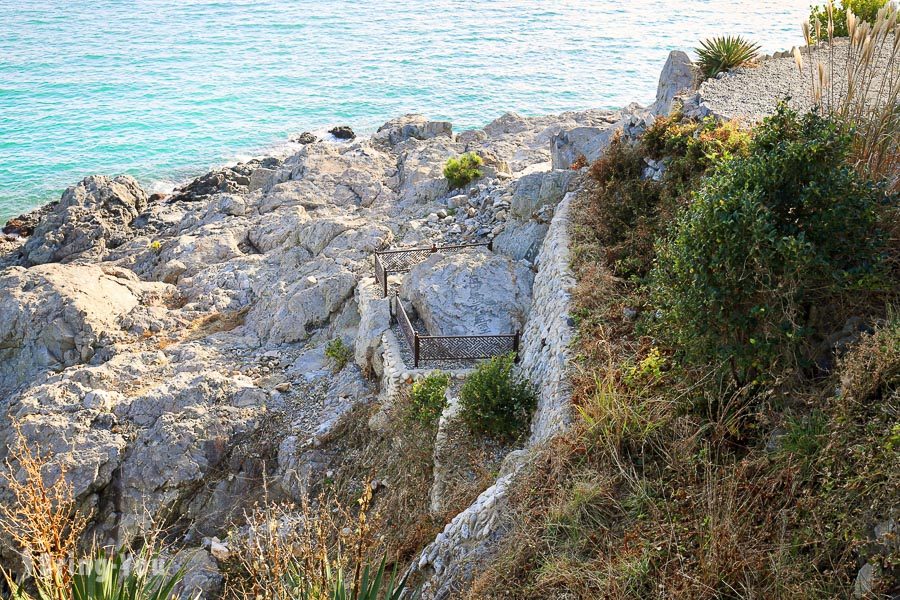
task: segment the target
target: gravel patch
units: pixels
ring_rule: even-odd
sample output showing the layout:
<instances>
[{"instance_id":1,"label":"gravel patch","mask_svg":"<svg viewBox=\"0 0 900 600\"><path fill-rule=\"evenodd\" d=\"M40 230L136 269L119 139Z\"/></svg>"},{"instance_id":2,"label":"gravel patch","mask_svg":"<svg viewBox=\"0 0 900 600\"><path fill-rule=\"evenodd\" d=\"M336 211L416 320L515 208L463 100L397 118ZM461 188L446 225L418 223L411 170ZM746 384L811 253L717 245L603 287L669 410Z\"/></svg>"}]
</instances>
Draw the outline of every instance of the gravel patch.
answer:
<instances>
[{"instance_id":1,"label":"gravel patch","mask_svg":"<svg viewBox=\"0 0 900 600\"><path fill-rule=\"evenodd\" d=\"M824 43L810 54L808 50L803 50L803 73L799 71L793 58L775 58L763 61L758 66L735 69L718 79L708 80L701 85L699 92L700 100L714 115L728 119L736 119L755 122L773 113L779 101L790 98L789 105L798 110L805 112L812 109L812 77L819 62L828 67L832 50ZM834 62L833 84L831 88L838 98L846 94L847 80L846 68L849 43L847 39L835 41L833 52ZM878 49L875 60L881 77L877 77L872 89L877 90L882 78L887 75L891 50L890 44ZM895 77L900 76L900 64L891 65ZM829 93L826 87L825 97ZM832 77L830 68L828 75Z\"/></svg>"}]
</instances>

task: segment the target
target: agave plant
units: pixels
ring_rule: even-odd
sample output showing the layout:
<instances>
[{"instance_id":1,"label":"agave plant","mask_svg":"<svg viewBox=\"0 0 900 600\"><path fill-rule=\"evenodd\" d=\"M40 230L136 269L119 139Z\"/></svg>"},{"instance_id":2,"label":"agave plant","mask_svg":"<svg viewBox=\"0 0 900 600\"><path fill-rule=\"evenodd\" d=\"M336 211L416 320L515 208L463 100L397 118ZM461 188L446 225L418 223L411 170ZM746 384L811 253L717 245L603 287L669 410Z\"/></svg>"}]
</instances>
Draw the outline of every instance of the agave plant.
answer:
<instances>
[{"instance_id":1,"label":"agave plant","mask_svg":"<svg viewBox=\"0 0 900 600\"><path fill-rule=\"evenodd\" d=\"M90 558L81 562L70 574L68 585L59 586L59 578L43 577L39 568L34 578L35 595L29 594L21 583L15 582L5 571L6 581L12 592L9 600L173 600L176 596L174 589L184 576L184 570L171 571L171 564L160 565L153 554L146 550L139 552L135 557L122 552L109 554L102 550L96 550ZM153 566L161 567L158 572L154 572Z\"/></svg>"},{"instance_id":2,"label":"agave plant","mask_svg":"<svg viewBox=\"0 0 900 600\"><path fill-rule=\"evenodd\" d=\"M696 49L699 59L698 65L705 78L711 78L722 72L738 67L751 61L758 55L759 45L748 41L739 36L724 36L701 41L701 47Z\"/></svg>"},{"instance_id":3,"label":"agave plant","mask_svg":"<svg viewBox=\"0 0 900 600\"><path fill-rule=\"evenodd\" d=\"M304 577L302 566L298 564L296 570L288 575L294 592L292 596L295 600L398 600L402 598L416 600L420 597L418 590L407 590L407 576L398 579L396 566L391 573L389 579L385 578L386 559L382 558L376 570L367 565L350 580L341 569L333 570L326 565L325 581L310 585L309 580Z\"/></svg>"}]
</instances>

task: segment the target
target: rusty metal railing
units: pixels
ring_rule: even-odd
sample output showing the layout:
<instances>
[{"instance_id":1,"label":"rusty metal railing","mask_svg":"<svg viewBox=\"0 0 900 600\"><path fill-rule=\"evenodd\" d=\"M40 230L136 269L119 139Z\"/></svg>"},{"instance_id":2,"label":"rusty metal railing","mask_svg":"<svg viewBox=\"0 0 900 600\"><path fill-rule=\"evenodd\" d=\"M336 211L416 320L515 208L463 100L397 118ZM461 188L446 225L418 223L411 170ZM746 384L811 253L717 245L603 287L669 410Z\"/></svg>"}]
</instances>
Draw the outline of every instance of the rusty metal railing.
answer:
<instances>
[{"instance_id":1,"label":"rusty metal railing","mask_svg":"<svg viewBox=\"0 0 900 600\"><path fill-rule=\"evenodd\" d=\"M396 274L408 272L416 265L426 260L435 253L448 253L459 252L478 247L485 247L489 250L493 251L493 242L453 245L424 247L381 251L375 251L375 278L378 284L382 287L383 297L388 297L388 281L390 274Z\"/></svg>"},{"instance_id":2,"label":"rusty metal railing","mask_svg":"<svg viewBox=\"0 0 900 600\"><path fill-rule=\"evenodd\" d=\"M421 362L430 361L474 360L515 353L517 363L520 343L520 331L513 334L435 336L418 334L397 293L393 297L393 315L396 319L413 354L414 367L418 368Z\"/></svg>"}]
</instances>

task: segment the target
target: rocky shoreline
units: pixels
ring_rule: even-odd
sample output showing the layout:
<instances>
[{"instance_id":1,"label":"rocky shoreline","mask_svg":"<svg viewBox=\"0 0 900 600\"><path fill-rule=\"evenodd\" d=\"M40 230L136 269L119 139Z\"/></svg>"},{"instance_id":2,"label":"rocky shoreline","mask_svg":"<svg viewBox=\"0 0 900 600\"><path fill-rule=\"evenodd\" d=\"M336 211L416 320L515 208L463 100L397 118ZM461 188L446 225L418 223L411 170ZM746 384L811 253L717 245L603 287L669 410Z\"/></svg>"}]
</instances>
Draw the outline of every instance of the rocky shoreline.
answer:
<instances>
[{"instance_id":1,"label":"rocky shoreline","mask_svg":"<svg viewBox=\"0 0 900 600\"><path fill-rule=\"evenodd\" d=\"M454 133L451 124L411 114L387 122L370 139L355 138L341 129L342 143L304 139L302 148L285 159L270 157L208 172L167 197L148 195L132 177L90 176L66 191L60 200L7 223L0 247L0 460L5 460L18 432L33 444L53 453L53 464L66 471L84 513L92 515L89 534L104 544L127 544L139 538L150 522L177 525L192 564L187 586L212 596L221 581L212 540L224 537L265 478L271 498L297 501L342 458L321 448L341 418L360 405L387 402L412 371L384 359L395 342L386 303L373 288L371 253L386 248L493 241L493 251L480 258L461 255L439 258L402 281L403 297L437 331L466 322L469 334L488 333L499 323L524 330L524 370L541 390L530 443L536 445L567 425L566 347L572 333L567 311L567 201L581 186L583 166L599 157L615 135L637 136L681 94L694 94L696 75L687 55L675 52L665 65L655 105L527 118L509 112L481 129ZM497 540L498 501L526 451L512 452L495 484L426 549L414 566L427 577L431 597L446 597L469 560ZM450 190L441 170L447 158L474 151L484 159L484 177L462 190ZM335 374L324 347L337 338L353 350L353 361ZM735 83L729 78L705 83L698 93L710 95ZM10 541L0 538L0 563L17 564ZM436 301L428 273L446 281L446 293ZM474 307L497 306L487 319L467 319ZM694 105L716 115L716 107L695 96ZM9 489L0 481L0 501L9 502Z\"/></svg>"}]
</instances>

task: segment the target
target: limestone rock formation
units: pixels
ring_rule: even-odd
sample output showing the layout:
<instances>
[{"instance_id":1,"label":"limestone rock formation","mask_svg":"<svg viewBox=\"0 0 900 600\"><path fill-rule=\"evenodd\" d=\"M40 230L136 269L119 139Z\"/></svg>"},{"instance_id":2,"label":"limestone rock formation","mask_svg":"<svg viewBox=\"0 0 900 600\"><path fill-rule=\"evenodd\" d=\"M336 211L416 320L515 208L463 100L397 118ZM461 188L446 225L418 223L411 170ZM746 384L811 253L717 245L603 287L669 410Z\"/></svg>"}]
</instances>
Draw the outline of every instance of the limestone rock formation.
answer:
<instances>
[{"instance_id":1,"label":"limestone rock formation","mask_svg":"<svg viewBox=\"0 0 900 600\"><path fill-rule=\"evenodd\" d=\"M0 391L27 381L43 370L57 371L79 364L107 359L114 351L113 344L128 337L122 326L122 319L141 305L162 306L166 299L174 294L174 289L164 284L141 282L127 271L91 266L48 264L25 269L17 267L0 272L0 384Z\"/></svg>"},{"instance_id":2,"label":"limestone rock formation","mask_svg":"<svg viewBox=\"0 0 900 600\"><path fill-rule=\"evenodd\" d=\"M552 165L553 169L569 169L582 158L588 164L596 160L608 146L615 133L615 128L607 126L608 127L580 127L569 130L562 131L554 137L551 145Z\"/></svg>"},{"instance_id":3,"label":"limestone rock formation","mask_svg":"<svg viewBox=\"0 0 900 600\"><path fill-rule=\"evenodd\" d=\"M699 81L699 73L687 54L683 51L675 50L670 53L659 78L656 99L650 110L657 115L668 115L671 110L673 102L676 96L695 89Z\"/></svg>"},{"instance_id":4,"label":"limestone rock formation","mask_svg":"<svg viewBox=\"0 0 900 600\"><path fill-rule=\"evenodd\" d=\"M437 254L413 268L404 281L403 292L409 298L430 335L445 335L511 334L521 329L527 317L531 302L531 289L534 277L532 272L522 264L513 261L507 257L480 250L449 254Z\"/></svg>"},{"instance_id":5,"label":"limestone rock formation","mask_svg":"<svg viewBox=\"0 0 900 600\"><path fill-rule=\"evenodd\" d=\"M409 139L425 140L439 136L452 137L452 126L450 122L444 121L430 121L422 115L410 114L390 121L381 126L373 137L373 141L384 143L391 147Z\"/></svg>"},{"instance_id":6,"label":"limestone rock formation","mask_svg":"<svg viewBox=\"0 0 900 600\"><path fill-rule=\"evenodd\" d=\"M390 323L390 303L373 280L372 252L401 245L495 242L496 251L434 257L409 274L405 290L429 331L441 333L511 333L527 325L539 250L557 205L579 176L569 171L550 172L550 140L563 130L614 125L621 116L605 110L542 117L504 116L482 129L453 135L451 124L408 115L387 123L374 137L339 143L308 140L287 157L264 159L208 172L166 198L151 202L131 178L88 177L38 214L31 238L4 238L0 248L0 462L19 436L53 453L49 473L64 467L81 507L92 517L88 535L104 543L125 543L142 534L150 517L184 526L182 557L193 566L187 582L192 589L213 589L220 582L210 544L194 555L202 539L224 534L267 478L273 498L297 501L323 478L322 466L342 456L322 446L353 407L379 399L386 407L401 390L410 369ZM442 172L446 159L469 150L486 157L485 176L463 191L450 191ZM337 338L353 349L353 362L336 374L323 348ZM467 546L434 545L447 556L466 557ZM10 500L8 486L0 477L0 503ZM11 550L0 539L0 557Z\"/></svg>"},{"instance_id":7,"label":"limestone rock formation","mask_svg":"<svg viewBox=\"0 0 900 600\"><path fill-rule=\"evenodd\" d=\"M26 243L23 250L27 264L31 265L66 261L81 257L93 259L101 258L106 250L120 246L132 237L131 223L147 206L147 195L133 177L120 176L113 179L103 176L90 176L65 191L59 202L50 213L43 217Z\"/></svg>"}]
</instances>

